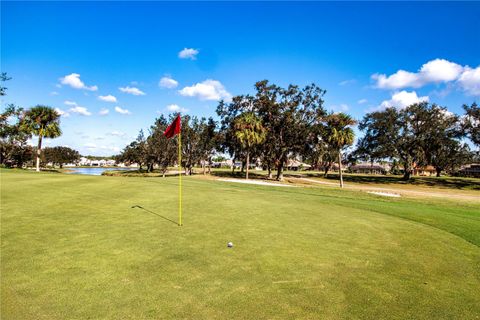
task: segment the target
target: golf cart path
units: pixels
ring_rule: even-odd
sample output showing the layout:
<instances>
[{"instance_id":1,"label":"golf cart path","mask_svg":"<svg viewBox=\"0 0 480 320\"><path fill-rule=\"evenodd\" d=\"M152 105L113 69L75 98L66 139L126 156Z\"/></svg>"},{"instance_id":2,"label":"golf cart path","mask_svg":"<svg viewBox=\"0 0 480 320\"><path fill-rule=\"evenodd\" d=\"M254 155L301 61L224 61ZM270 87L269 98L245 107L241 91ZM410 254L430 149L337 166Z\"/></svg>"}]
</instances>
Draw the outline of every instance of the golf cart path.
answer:
<instances>
[{"instance_id":1,"label":"golf cart path","mask_svg":"<svg viewBox=\"0 0 480 320\"><path fill-rule=\"evenodd\" d=\"M391 193L409 196L420 197L434 197L451 199L458 200L467 200L471 201L480 202L480 192L478 195L466 194L461 194L452 190L445 191L447 192L429 191L412 190L397 188L390 188L371 186L367 186L352 184L345 184L346 189L358 190L374 192L378 192ZM301 181L306 181L314 183L336 187L338 186L338 183L329 182L312 179L304 178L297 178Z\"/></svg>"},{"instance_id":2,"label":"golf cart path","mask_svg":"<svg viewBox=\"0 0 480 320\"><path fill-rule=\"evenodd\" d=\"M217 181L231 182L247 184L251 184L267 186L287 187L296 187L294 186L285 184L262 181L254 180L236 179L228 178L224 178L222 179L217 179Z\"/></svg>"}]
</instances>

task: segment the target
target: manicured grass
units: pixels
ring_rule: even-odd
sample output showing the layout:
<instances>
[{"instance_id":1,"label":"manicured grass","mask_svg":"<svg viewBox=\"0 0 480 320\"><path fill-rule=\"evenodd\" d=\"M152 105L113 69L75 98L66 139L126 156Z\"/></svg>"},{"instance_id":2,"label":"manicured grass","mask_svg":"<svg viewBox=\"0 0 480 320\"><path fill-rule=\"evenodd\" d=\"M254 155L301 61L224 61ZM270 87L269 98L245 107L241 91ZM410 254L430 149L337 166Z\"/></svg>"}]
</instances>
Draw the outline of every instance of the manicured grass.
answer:
<instances>
[{"instance_id":1,"label":"manicured grass","mask_svg":"<svg viewBox=\"0 0 480 320\"><path fill-rule=\"evenodd\" d=\"M351 174L344 172L344 181L350 183L368 185L386 185L409 186L435 187L440 188L460 190L476 190L480 191L480 179L476 178L455 177L445 176L438 177L432 176L412 176L410 180L404 181L402 176L398 175ZM159 177L163 175L158 169L150 173L145 170L126 170L124 171L106 171L102 174L110 176L147 177ZM212 175L220 177L239 178L245 178L245 173L239 170L235 170L232 174L232 170L227 168L211 168ZM285 177L324 178L324 173L317 171L285 171ZM263 179L267 178L267 172L259 170L250 170L250 179ZM338 173L329 173L325 179L334 182L339 181ZM171 167L167 175L171 174L175 175L177 168ZM195 174L202 174L202 168L194 168ZM275 178L275 171L271 174Z\"/></svg>"},{"instance_id":2,"label":"manicured grass","mask_svg":"<svg viewBox=\"0 0 480 320\"><path fill-rule=\"evenodd\" d=\"M1 170L1 319L479 319L480 312L480 211L477 204L431 199L384 198L362 192L320 186L287 188L239 184L207 180L199 176L184 178L184 227L176 226L178 181L175 177L159 178L88 176ZM234 242L234 249L226 248L227 241Z\"/></svg>"},{"instance_id":3,"label":"manicured grass","mask_svg":"<svg viewBox=\"0 0 480 320\"><path fill-rule=\"evenodd\" d=\"M362 174L347 174L344 175L344 181L348 182L366 184L397 184L401 185L424 186L445 188L463 190L476 190L480 191L480 179L476 178L457 177L445 176L438 177L434 176L412 176L410 180L404 181L402 176L396 175L384 175ZM323 177L323 173L316 172L300 172L305 174L306 176L317 177ZM330 180L338 180L338 173L331 173L326 178Z\"/></svg>"}]
</instances>

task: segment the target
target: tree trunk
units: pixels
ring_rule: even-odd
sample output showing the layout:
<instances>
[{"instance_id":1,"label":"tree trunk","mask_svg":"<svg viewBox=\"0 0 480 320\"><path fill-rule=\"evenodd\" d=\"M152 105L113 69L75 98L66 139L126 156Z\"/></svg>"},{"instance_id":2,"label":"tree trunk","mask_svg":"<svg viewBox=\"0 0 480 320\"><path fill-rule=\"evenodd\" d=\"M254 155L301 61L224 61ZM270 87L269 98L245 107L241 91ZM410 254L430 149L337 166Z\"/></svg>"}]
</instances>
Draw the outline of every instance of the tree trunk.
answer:
<instances>
[{"instance_id":1,"label":"tree trunk","mask_svg":"<svg viewBox=\"0 0 480 320\"><path fill-rule=\"evenodd\" d=\"M278 166L277 173L277 179L278 181L282 181L284 180L283 175L283 168L284 164L283 161L281 161Z\"/></svg>"},{"instance_id":2,"label":"tree trunk","mask_svg":"<svg viewBox=\"0 0 480 320\"><path fill-rule=\"evenodd\" d=\"M249 153L247 150L246 161L246 178L248 181L249 175Z\"/></svg>"},{"instance_id":3,"label":"tree trunk","mask_svg":"<svg viewBox=\"0 0 480 320\"><path fill-rule=\"evenodd\" d=\"M411 171L410 169L409 169L404 169L404 174L402 180L408 181L409 179L410 181Z\"/></svg>"},{"instance_id":4,"label":"tree trunk","mask_svg":"<svg viewBox=\"0 0 480 320\"><path fill-rule=\"evenodd\" d=\"M342 165L341 151L339 151L338 158L339 171L340 183L340 187L343 188L344 186L343 182Z\"/></svg>"},{"instance_id":5,"label":"tree trunk","mask_svg":"<svg viewBox=\"0 0 480 320\"><path fill-rule=\"evenodd\" d=\"M41 154L42 138L42 132L40 131L38 142L37 148L36 165L36 171L39 172L40 170L40 158Z\"/></svg>"},{"instance_id":6,"label":"tree trunk","mask_svg":"<svg viewBox=\"0 0 480 320\"><path fill-rule=\"evenodd\" d=\"M328 176L328 171L330 170L331 164L330 162L326 164L324 172L324 178L327 178Z\"/></svg>"},{"instance_id":7,"label":"tree trunk","mask_svg":"<svg viewBox=\"0 0 480 320\"><path fill-rule=\"evenodd\" d=\"M436 168L436 177L440 177L441 175L442 168Z\"/></svg>"},{"instance_id":8,"label":"tree trunk","mask_svg":"<svg viewBox=\"0 0 480 320\"><path fill-rule=\"evenodd\" d=\"M271 164L267 165L268 175L268 179L272 179L272 169L270 165Z\"/></svg>"}]
</instances>

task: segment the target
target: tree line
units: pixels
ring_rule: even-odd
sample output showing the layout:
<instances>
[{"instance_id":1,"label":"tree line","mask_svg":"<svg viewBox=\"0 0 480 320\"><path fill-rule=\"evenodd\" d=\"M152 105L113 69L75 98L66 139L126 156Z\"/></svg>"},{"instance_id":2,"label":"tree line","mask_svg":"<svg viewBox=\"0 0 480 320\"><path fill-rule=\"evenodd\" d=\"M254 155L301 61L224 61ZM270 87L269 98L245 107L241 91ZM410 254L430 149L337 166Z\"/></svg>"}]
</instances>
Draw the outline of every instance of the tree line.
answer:
<instances>
[{"instance_id":1,"label":"tree line","mask_svg":"<svg viewBox=\"0 0 480 320\"><path fill-rule=\"evenodd\" d=\"M466 142L468 138L476 147L480 146L480 110L476 103L463 106L465 112L462 116L451 113L444 107L425 102L417 103L402 109L393 107L368 113L358 122L348 114L328 112L324 105L325 90L313 83L304 87L293 85L282 87L263 80L254 84L254 94L236 95L230 102L220 101L216 109L219 121L209 118L182 115L182 166L187 174L192 174L195 166L201 166L204 173L209 172L214 158L220 154L229 154L233 162L240 161L247 177L252 163L259 164L267 171L268 177L283 181L283 174L289 160L298 159L311 165L313 169L328 172L336 162L339 168L348 163L389 160L401 165L405 180L409 179L414 169L423 166L432 165L440 176L441 172L453 172L462 165L472 161L478 153L474 153ZM48 148L42 153L42 138L54 138L61 135L60 116L52 107L38 105L27 110L8 104L0 116L0 161L2 165L21 167L33 157L38 171L42 161L60 165L78 160L79 154L74 150L64 147ZM159 116L149 129L147 134L141 131L136 139L127 145L115 158L118 162L135 163L150 172L156 167L165 175L169 167L177 164L177 139L165 139L163 133L176 115ZM353 128L356 124L363 135L352 148L355 137ZM33 136L38 136L37 147L30 147L26 141ZM10 78L3 72L0 77L2 83ZM0 85L0 95L5 95L7 89ZM341 186L343 170L339 170Z\"/></svg>"},{"instance_id":2,"label":"tree line","mask_svg":"<svg viewBox=\"0 0 480 320\"><path fill-rule=\"evenodd\" d=\"M403 168L404 179L409 179L415 167L431 165L435 168L438 177L442 171L452 172L456 170L462 165L472 161L478 155L471 151L464 138L469 138L474 145L480 146L480 110L476 103L469 106L464 104L465 115L459 116L450 112L445 107L424 102L413 104L403 109L391 107L381 111L377 111L366 114L359 125L359 129L366 134L358 141L356 150L352 153L352 158L370 161L385 159L397 160Z\"/></svg>"},{"instance_id":3,"label":"tree line","mask_svg":"<svg viewBox=\"0 0 480 320\"><path fill-rule=\"evenodd\" d=\"M391 160L401 164L405 180L409 179L415 167L431 165L439 172L453 171L474 159L475 153L471 151L465 139L469 138L475 146L479 146L479 107L475 104L464 106L465 114L461 116L451 113L444 107L424 102L401 109L393 107L368 113L358 123L359 128L364 134L352 149L355 137L353 128L357 123L349 114L328 112L324 106L325 91L313 83L304 87L293 85L283 88L265 80L255 83L255 93L235 96L230 102L220 101L216 110L220 120L192 117L186 114L182 118L182 131L184 144L182 148L182 166L187 174L191 174L195 165L201 165L204 173L211 166L213 155L221 153L229 154L233 161L241 161L247 177L251 162L258 163L268 172L268 177L281 180L289 159L299 159L312 165L313 169L329 171L335 161L340 169L347 162ZM156 165L165 174L169 166L176 164L178 146L176 139L167 140L162 134L175 115L171 114L168 119L163 116L159 117L151 127L147 137L143 132L117 156L117 161L135 162L150 172ZM342 170L338 170L342 186Z\"/></svg>"},{"instance_id":4,"label":"tree line","mask_svg":"<svg viewBox=\"0 0 480 320\"><path fill-rule=\"evenodd\" d=\"M27 110L10 103L0 115L0 164L9 167L22 167L31 161L35 161L36 171L40 171L41 164L51 163L61 167L67 163L72 163L80 159L80 155L77 151L67 147L42 148L42 143L44 138L54 138L59 137L62 133L60 127L60 114L52 108L48 106L38 105ZM0 96L6 96L7 88L3 86L3 82L10 80L6 73L0 73ZM34 136L38 137L36 148L31 146L26 142Z\"/></svg>"},{"instance_id":5,"label":"tree line","mask_svg":"<svg viewBox=\"0 0 480 320\"><path fill-rule=\"evenodd\" d=\"M165 175L169 166L177 164L177 159L178 141L175 139L167 139L163 133L176 116L172 114L168 119L163 115L157 118L154 124L150 127L148 136L141 130L137 138L125 147L121 153L114 158L118 162L135 163L140 166L140 170L144 169L151 173L155 165ZM184 115L181 120L182 132L182 166L185 170L185 174L192 174L195 165L202 165L204 173L210 170L210 164L219 144L219 135L216 129L217 123L211 118L201 118Z\"/></svg>"}]
</instances>

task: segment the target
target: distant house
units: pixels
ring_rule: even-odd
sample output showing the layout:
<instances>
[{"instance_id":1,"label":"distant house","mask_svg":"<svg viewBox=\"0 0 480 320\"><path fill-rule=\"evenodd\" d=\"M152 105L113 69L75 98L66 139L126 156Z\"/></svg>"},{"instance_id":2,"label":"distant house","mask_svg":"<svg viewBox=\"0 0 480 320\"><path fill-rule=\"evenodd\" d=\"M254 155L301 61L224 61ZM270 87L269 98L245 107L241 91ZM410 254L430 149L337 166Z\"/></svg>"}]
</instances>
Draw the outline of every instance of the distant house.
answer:
<instances>
[{"instance_id":1,"label":"distant house","mask_svg":"<svg viewBox=\"0 0 480 320\"><path fill-rule=\"evenodd\" d=\"M413 170L412 174L414 175L421 176L431 176L436 174L436 170L433 166L429 165L427 166L416 166Z\"/></svg>"},{"instance_id":2,"label":"distant house","mask_svg":"<svg viewBox=\"0 0 480 320\"><path fill-rule=\"evenodd\" d=\"M311 168L311 165L304 163L301 162L297 160L288 160L287 165L287 169L290 170L294 171L307 170Z\"/></svg>"},{"instance_id":3,"label":"distant house","mask_svg":"<svg viewBox=\"0 0 480 320\"><path fill-rule=\"evenodd\" d=\"M106 165L106 160L102 159L100 160L91 160L90 162L90 166L93 166L102 167Z\"/></svg>"},{"instance_id":4,"label":"distant house","mask_svg":"<svg viewBox=\"0 0 480 320\"><path fill-rule=\"evenodd\" d=\"M353 165L349 168L352 173L367 174L383 174L383 175L387 174L390 169L390 165L383 165L376 163L362 163L354 165Z\"/></svg>"},{"instance_id":5,"label":"distant house","mask_svg":"<svg viewBox=\"0 0 480 320\"><path fill-rule=\"evenodd\" d=\"M85 157L81 157L79 162L78 163L79 166L86 166L90 165L90 161L89 159Z\"/></svg>"},{"instance_id":6,"label":"distant house","mask_svg":"<svg viewBox=\"0 0 480 320\"><path fill-rule=\"evenodd\" d=\"M457 173L462 176L480 178L480 164L469 164L460 169Z\"/></svg>"},{"instance_id":7,"label":"distant house","mask_svg":"<svg viewBox=\"0 0 480 320\"><path fill-rule=\"evenodd\" d=\"M118 163L117 166L120 167L127 167L136 168L140 166L136 163L128 163L120 162L122 163Z\"/></svg>"},{"instance_id":8,"label":"distant house","mask_svg":"<svg viewBox=\"0 0 480 320\"><path fill-rule=\"evenodd\" d=\"M231 168L232 164L232 161L230 160L226 160L224 161L213 161L211 165L213 169L214 168Z\"/></svg>"},{"instance_id":9,"label":"distant house","mask_svg":"<svg viewBox=\"0 0 480 320\"><path fill-rule=\"evenodd\" d=\"M334 162L333 164L332 162L331 170L335 171L339 171L339 167L338 163ZM342 164L342 172L347 170L348 169L347 166ZM324 167L323 170L325 169Z\"/></svg>"},{"instance_id":10,"label":"distant house","mask_svg":"<svg viewBox=\"0 0 480 320\"><path fill-rule=\"evenodd\" d=\"M116 162L112 159L106 159L92 160L85 157L81 157L79 162L78 163L79 166L92 166L99 167L110 166L114 166Z\"/></svg>"}]
</instances>

